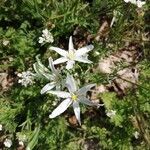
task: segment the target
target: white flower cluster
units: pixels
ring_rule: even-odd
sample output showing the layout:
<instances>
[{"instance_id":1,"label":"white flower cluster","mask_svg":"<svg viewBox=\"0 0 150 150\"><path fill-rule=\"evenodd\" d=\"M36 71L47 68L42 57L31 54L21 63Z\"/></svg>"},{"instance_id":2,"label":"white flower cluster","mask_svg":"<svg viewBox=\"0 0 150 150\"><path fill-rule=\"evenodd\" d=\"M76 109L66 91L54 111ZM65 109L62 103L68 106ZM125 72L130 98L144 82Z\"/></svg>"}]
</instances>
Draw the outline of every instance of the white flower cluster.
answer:
<instances>
[{"instance_id":1,"label":"white flower cluster","mask_svg":"<svg viewBox=\"0 0 150 150\"><path fill-rule=\"evenodd\" d=\"M23 86L28 87L26 86L31 85L35 82L33 81L34 79L34 74L30 71L25 71L27 72L18 73L17 75L20 79L19 78L18 83L21 83Z\"/></svg>"},{"instance_id":2,"label":"white flower cluster","mask_svg":"<svg viewBox=\"0 0 150 150\"><path fill-rule=\"evenodd\" d=\"M12 145L12 141L10 139L6 138L4 142L5 147L10 148Z\"/></svg>"},{"instance_id":3,"label":"white flower cluster","mask_svg":"<svg viewBox=\"0 0 150 150\"><path fill-rule=\"evenodd\" d=\"M76 61L84 63L92 63L87 57L87 53L93 49L94 47L93 45L89 45L76 50L73 45L72 37L70 37L69 42L68 51L65 50L57 47L50 47L50 49L56 52L62 56L54 61L53 61L51 57L49 59L49 68L45 67L40 61L37 55L37 58L36 56L37 61L33 66L35 71L39 77L44 77L48 80L51 81L45 85L41 90L41 94L48 93L55 95L59 98L63 98L64 99L59 105L49 116L50 118L54 118L61 114L71 105L73 106L74 112L77 119L81 126L80 111L79 103L83 103L90 106L101 106L100 104L94 103L87 98L86 94L91 88L95 86L95 84L91 84L83 87L79 89L75 80L71 74L67 73L67 76L64 80L60 70L56 69L54 65L56 65L62 63L67 62L66 69L68 70L73 68L75 64ZM65 86L68 90L68 92L64 91L63 90Z\"/></svg>"},{"instance_id":4,"label":"white flower cluster","mask_svg":"<svg viewBox=\"0 0 150 150\"><path fill-rule=\"evenodd\" d=\"M136 6L140 8L144 5L145 5L146 2L145 1L137 0L123 0L127 3L129 2L136 5L138 5Z\"/></svg>"},{"instance_id":5,"label":"white flower cluster","mask_svg":"<svg viewBox=\"0 0 150 150\"><path fill-rule=\"evenodd\" d=\"M12 145L12 143L11 139L6 138L3 143L5 147L10 148ZM3 127L1 123L0 125L0 131L4 130L3 129Z\"/></svg>"},{"instance_id":6,"label":"white flower cluster","mask_svg":"<svg viewBox=\"0 0 150 150\"><path fill-rule=\"evenodd\" d=\"M42 35L43 36L39 37L39 43L42 44L47 43L51 43L55 40L54 39L52 35L48 30L49 29L45 29L42 31Z\"/></svg>"}]
</instances>

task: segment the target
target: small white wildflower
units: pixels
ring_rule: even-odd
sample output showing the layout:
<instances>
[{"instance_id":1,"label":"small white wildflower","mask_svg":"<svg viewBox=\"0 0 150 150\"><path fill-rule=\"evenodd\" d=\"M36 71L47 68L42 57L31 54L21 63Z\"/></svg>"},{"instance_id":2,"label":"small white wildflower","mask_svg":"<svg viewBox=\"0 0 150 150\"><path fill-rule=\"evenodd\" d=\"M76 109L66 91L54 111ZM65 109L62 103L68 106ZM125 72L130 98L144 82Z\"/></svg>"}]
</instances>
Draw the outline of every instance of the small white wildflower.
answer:
<instances>
[{"instance_id":1,"label":"small white wildflower","mask_svg":"<svg viewBox=\"0 0 150 150\"><path fill-rule=\"evenodd\" d=\"M138 133L140 132L135 131L133 134L136 139L138 139L140 134Z\"/></svg>"},{"instance_id":2,"label":"small white wildflower","mask_svg":"<svg viewBox=\"0 0 150 150\"><path fill-rule=\"evenodd\" d=\"M55 101L53 101L52 106L56 106L57 104L57 102Z\"/></svg>"},{"instance_id":3,"label":"small white wildflower","mask_svg":"<svg viewBox=\"0 0 150 150\"><path fill-rule=\"evenodd\" d=\"M43 37L39 37L39 42L40 44L44 43L44 38Z\"/></svg>"},{"instance_id":4,"label":"small white wildflower","mask_svg":"<svg viewBox=\"0 0 150 150\"><path fill-rule=\"evenodd\" d=\"M107 112L106 115L111 118L115 116L116 115L116 111L115 110L111 110Z\"/></svg>"},{"instance_id":5,"label":"small white wildflower","mask_svg":"<svg viewBox=\"0 0 150 150\"><path fill-rule=\"evenodd\" d=\"M2 124L0 124L0 131L4 130L3 129Z\"/></svg>"},{"instance_id":6,"label":"small white wildflower","mask_svg":"<svg viewBox=\"0 0 150 150\"><path fill-rule=\"evenodd\" d=\"M145 5L146 2L145 1L137 0L123 0L127 3L129 2L136 5L138 5L136 6L140 8L144 5Z\"/></svg>"},{"instance_id":7,"label":"small white wildflower","mask_svg":"<svg viewBox=\"0 0 150 150\"><path fill-rule=\"evenodd\" d=\"M19 145L24 146L24 145L23 141L19 141Z\"/></svg>"},{"instance_id":8,"label":"small white wildflower","mask_svg":"<svg viewBox=\"0 0 150 150\"><path fill-rule=\"evenodd\" d=\"M80 113L80 109L79 104L80 102L90 106L101 106L100 104L94 103L87 98L86 99L86 94L91 88L95 86L95 84L91 84L83 87L80 89L79 90L73 77L74 76L72 76L68 74L67 77L66 81L66 85L69 91L70 92L58 91L49 91L49 93L56 95L61 98L65 98L65 100L61 102L57 108L49 115L50 118L54 118L59 115L63 113L70 105L72 105L74 110L75 115L80 125L81 125Z\"/></svg>"},{"instance_id":9,"label":"small white wildflower","mask_svg":"<svg viewBox=\"0 0 150 150\"><path fill-rule=\"evenodd\" d=\"M67 62L66 69L68 69L68 70L73 68L73 66L75 63L75 61L77 61L85 63L92 63L91 61L87 59L87 55L88 57L87 53L93 49L94 47L93 45L89 45L81 48L77 50L75 49L74 48L72 39L72 35L69 40L69 48L68 48L69 50L67 51L60 48L54 47L50 47L50 49L55 51L63 57L57 59L57 60L54 61L54 65L57 64L58 64L62 63Z\"/></svg>"},{"instance_id":10,"label":"small white wildflower","mask_svg":"<svg viewBox=\"0 0 150 150\"><path fill-rule=\"evenodd\" d=\"M11 140L6 138L4 142L5 147L10 148L12 145L12 141Z\"/></svg>"},{"instance_id":11,"label":"small white wildflower","mask_svg":"<svg viewBox=\"0 0 150 150\"><path fill-rule=\"evenodd\" d=\"M30 71L25 71L27 72L18 73L17 75L20 79L19 78L18 83L21 83L23 86L28 87L26 86L31 85L35 82L33 81L34 79L34 74Z\"/></svg>"},{"instance_id":12,"label":"small white wildflower","mask_svg":"<svg viewBox=\"0 0 150 150\"><path fill-rule=\"evenodd\" d=\"M8 58L11 63L14 59L15 58L10 57Z\"/></svg>"},{"instance_id":13,"label":"small white wildflower","mask_svg":"<svg viewBox=\"0 0 150 150\"><path fill-rule=\"evenodd\" d=\"M39 37L39 42L40 44L47 43L51 43L55 40L54 39L52 35L48 30L49 29L44 29L42 32L42 37Z\"/></svg>"},{"instance_id":14,"label":"small white wildflower","mask_svg":"<svg viewBox=\"0 0 150 150\"><path fill-rule=\"evenodd\" d=\"M100 52L96 51L95 54L96 55L100 55Z\"/></svg>"},{"instance_id":15,"label":"small white wildflower","mask_svg":"<svg viewBox=\"0 0 150 150\"><path fill-rule=\"evenodd\" d=\"M11 42L8 40L3 40L3 45L6 46Z\"/></svg>"}]
</instances>

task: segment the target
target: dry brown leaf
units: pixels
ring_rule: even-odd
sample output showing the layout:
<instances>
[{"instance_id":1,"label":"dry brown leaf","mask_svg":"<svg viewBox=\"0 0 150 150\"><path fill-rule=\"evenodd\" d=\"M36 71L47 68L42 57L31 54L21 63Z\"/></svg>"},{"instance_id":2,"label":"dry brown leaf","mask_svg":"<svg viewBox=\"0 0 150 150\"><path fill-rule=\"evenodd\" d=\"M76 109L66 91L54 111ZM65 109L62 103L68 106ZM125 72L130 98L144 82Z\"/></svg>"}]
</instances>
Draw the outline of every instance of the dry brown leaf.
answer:
<instances>
[{"instance_id":1,"label":"dry brown leaf","mask_svg":"<svg viewBox=\"0 0 150 150\"><path fill-rule=\"evenodd\" d=\"M109 31L109 24L106 19L102 24L98 31L98 32L95 38L96 41L100 41L100 39L106 39L108 37Z\"/></svg>"},{"instance_id":2,"label":"dry brown leaf","mask_svg":"<svg viewBox=\"0 0 150 150\"><path fill-rule=\"evenodd\" d=\"M92 90L92 95L91 93L90 99L95 103L99 103L98 96L98 94L103 93L108 91L107 87L104 85L99 85L101 86L96 86L95 89Z\"/></svg>"},{"instance_id":3,"label":"dry brown leaf","mask_svg":"<svg viewBox=\"0 0 150 150\"><path fill-rule=\"evenodd\" d=\"M0 83L2 90L5 90L3 91L7 90L8 86L7 88L8 83L7 78L8 74L6 73L0 73Z\"/></svg>"},{"instance_id":4,"label":"dry brown leaf","mask_svg":"<svg viewBox=\"0 0 150 150\"><path fill-rule=\"evenodd\" d=\"M121 93L125 95L125 94L128 89L136 87L136 83L138 82L139 73L137 68L126 68L122 70L117 73L118 75L118 77L112 81L112 85L115 86L116 86L116 92L119 91L123 92Z\"/></svg>"},{"instance_id":5,"label":"dry brown leaf","mask_svg":"<svg viewBox=\"0 0 150 150\"><path fill-rule=\"evenodd\" d=\"M74 114L73 116L69 117L69 121L70 125L74 127L78 126L78 122Z\"/></svg>"},{"instance_id":6,"label":"dry brown leaf","mask_svg":"<svg viewBox=\"0 0 150 150\"><path fill-rule=\"evenodd\" d=\"M140 49L136 44L131 44L133 45L128 45L128 47L122 49L112 54L107 57L100 60L98 65L97 70L98 71L102 73L107 74L115 73L115 76L109 84L105 85L101 85L96 87L92 93L91 98L93 99L97 99L97 95L100 93L111 91L109 92L115 92L120 96L121 96L125 95L128 89L133 89L137 86L139 74L138 70L136 66L136 65L139 61L142 55L142 53ZM120 68L120 64L123 64L127 67L121 68Z\"/></svg>"},{"instance_id":7,"label":"dry brown leaf","mask_svg":"<svg viewBox=\"0 0 150 150\"><path fill-rule=\"evenodd\" d=\"M74 37L73 41L74 39L74 43L78 49L79 48L80 48L85 46L89 44L89 42L90 44L93 38L94 38L92 34L91 36L91 33L84 29L80 27L76 27L73 33Z\"/></svg>"},{"instance_id":8,"label":"dry brown leaf","mask_svg":"<svg viewBox=\"0 0 150 150\"><path fill-rule=\"evenodd\" d=\"M98 65L97 70L103 73L108 74L113 73L118 67L120 62L121 65L122 63L126 65L127 66L131 66L132 64L136 64L139 60L141 57L142 53L139 48L135 45L132 45L126 48L124 48L118 51L113 54L109 55L108 57L104 58L101 60L100 60Z\"/></svg>"},{"instance_id":9,"label":"dry brown leaf","mask_svg":"<svg viewBox=\"0 0 150 150\"><path fill-rule=\"evenodd\" d=\"M95 138L91 139L87 139L85 140L83 146L84 144L84 148L82 149L87 150L100 150L99 143L98 145L99 141L99 140Z\"/></svg>"},{"instance_id":10,"label":"dry brown leaf","mask_svg":"<svg viewBox=\"0 0 150 150\"><path fill-rule=\"evenodd\" d=\"M14 83L15 79L8 70L8 73L4 72L5 73L0 73L0 88L2 92L7 91Z\"/></svg>"}]
</instances>

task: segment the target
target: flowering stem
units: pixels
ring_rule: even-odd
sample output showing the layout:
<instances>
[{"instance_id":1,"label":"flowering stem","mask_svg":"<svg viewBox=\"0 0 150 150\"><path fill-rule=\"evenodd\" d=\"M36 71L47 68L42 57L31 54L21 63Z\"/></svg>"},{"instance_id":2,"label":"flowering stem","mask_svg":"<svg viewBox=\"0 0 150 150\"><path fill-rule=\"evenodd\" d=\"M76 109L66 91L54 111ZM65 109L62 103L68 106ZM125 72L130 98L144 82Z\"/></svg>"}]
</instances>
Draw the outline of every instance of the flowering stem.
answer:
<instances>
[{"instance_id":1,"label":"flowering stem","mask_svg":"<svg viewBox=\"0 0 150 150\"><path fill-rule=\"evenodd\" d=\"M147 123L144 118L142 112L140 110L140 106L138 100L138 98L137 95L135 99L134 97L134 108L133 106L135 117L136 117L136 121L138 125L138 127L146 143L147 143L149 148L150 148L150 135L147 129L148 129L148 127Z\"/></svg>"}]
</instances>

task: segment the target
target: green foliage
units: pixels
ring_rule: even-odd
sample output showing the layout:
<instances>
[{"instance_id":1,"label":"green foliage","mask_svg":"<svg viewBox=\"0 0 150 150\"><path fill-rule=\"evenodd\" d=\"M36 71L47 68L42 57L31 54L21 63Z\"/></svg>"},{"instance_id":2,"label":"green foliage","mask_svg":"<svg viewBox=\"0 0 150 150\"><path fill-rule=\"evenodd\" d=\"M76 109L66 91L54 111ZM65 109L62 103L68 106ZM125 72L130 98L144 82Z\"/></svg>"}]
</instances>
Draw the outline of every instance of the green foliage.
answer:
<instances>
[{"instance_id":1,"label":"green foliage","mask_svg":"<svg viewBox=\"0 0 150 150\"><path fill-rule=\"evenodd\" d=\"M13 140L12 150L17 149L19 140L23 141L26 147L37 150L55 150L59 149L64 150L76 150L85 149L87 141L89 149L92 149L90 146L95 146L93 149L120 150L131 150L129 149L145 150L150 148L150 136L149 132L150 120L150 105L149 101L150 95L150 81L149 40L147 36L149 31L149 11L150 3L148 0L141 10L129 3L126 3L122 0L31 0L0 0L0 73L4 72L8 73L7 82L8 89L6 92L1 86L0 97L0 123L4 127L0 133L0 149L4 149L3 141L8 137ZM130 91L126 92L124 98L119 98L116 93L110 92L99 94L99 100L104 103L104 107L94 108L81 106L83 111L81 115L82 123L81 127L76 124L71 123L70 119L73 113L72 108L60 116L52 120L48 116L55 107L53 103L56 100L50 95L41 95L40 91L46 80L42 80L42 76L47 76L49 70L45 68L43 64L47 64L47 59L51 56L57 57L53 52L49 50L49 46L53 45L67 49L69 36L73 34L77 27L85 31L73 36L76 47L87 44L94 43L95 49L88 54L94 64L88 65L79 63L72 72L76 72L75 77L80 83L81 86L87 83L107 84L111 79L112 75L106 75L93 71L96 67L99 60L113 51L116 51L126 43L130 42L139 44L142 50L142 58L137 65L140 69L140 74L138 86ZM33 64L35 69L38 74L33 85L26 87L21 86L18 81L17 73L28 70L33 70ZM106 38L96 42L95 38L98 34L98 31L105 20L109 25L113 17L114 10L119 12L117 16L117 20L114 24L112 28L108 28L109 32ZM38 43L38 39L42 34L42 29L48 28L54 36L54 43L42 45ZM116 110L116 115L112 117L108 117L106 113L111 110ZM135 130L140 133L138 140L134 136ZM92 38L87 41L87 31ZM11 81L10 76L12 77L13 85L9 85ZM62 70L62 74L67 74L67 71ZM0 74L0 82L4 82ZM12 68L13 73L9 72Z\"/></svg>"}]
</instances>

